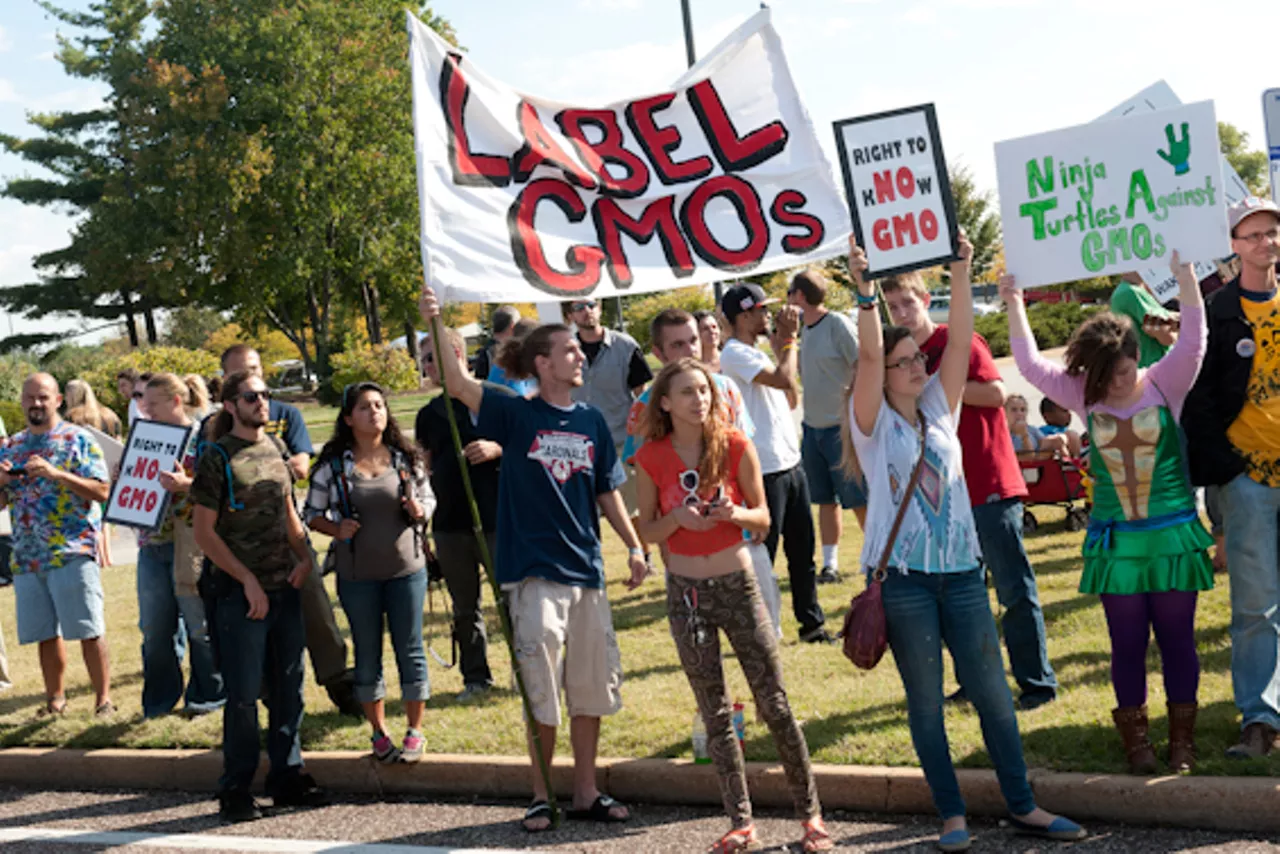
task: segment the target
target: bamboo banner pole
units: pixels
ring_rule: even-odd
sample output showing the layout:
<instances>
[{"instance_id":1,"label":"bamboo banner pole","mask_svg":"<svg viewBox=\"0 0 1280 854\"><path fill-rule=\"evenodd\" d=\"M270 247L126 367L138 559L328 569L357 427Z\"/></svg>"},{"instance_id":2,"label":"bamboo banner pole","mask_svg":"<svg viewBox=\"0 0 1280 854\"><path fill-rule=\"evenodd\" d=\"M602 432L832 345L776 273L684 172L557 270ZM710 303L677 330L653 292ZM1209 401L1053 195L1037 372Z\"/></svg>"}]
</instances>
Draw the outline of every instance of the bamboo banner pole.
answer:
<instances>
[{"instance_id":1,"label":"bamboo banner pole","mask_svg":"<svg viewBox=\"0 0 1280 854\"><path fill-rule=\"evenodd\" d=\"M551 812L550 825L553 829L559 824L560 814L548 764L544 755L539 730L518 664L510 616L504 604L502 591L497 580L470 478L468 465L462 446L452 399L450 398L443 365L442 334L443 325L438 315L431 319L432 343L441 387L446 403L445 407L455 452L459 464L465 495L470 508L474 535L500 619L502 631L508 650L530 735L537 758L537 764L547 792L547 801Z\"/></svg>"}]
</instances>

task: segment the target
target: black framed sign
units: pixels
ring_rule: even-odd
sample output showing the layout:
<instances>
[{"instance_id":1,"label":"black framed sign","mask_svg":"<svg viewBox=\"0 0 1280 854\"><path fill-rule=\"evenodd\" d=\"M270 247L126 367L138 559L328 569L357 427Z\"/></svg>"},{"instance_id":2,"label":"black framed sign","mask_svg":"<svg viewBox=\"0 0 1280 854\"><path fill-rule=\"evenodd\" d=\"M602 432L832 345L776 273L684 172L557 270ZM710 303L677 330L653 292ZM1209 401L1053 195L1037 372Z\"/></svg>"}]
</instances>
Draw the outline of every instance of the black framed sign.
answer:
<instances>
[{"instance_id":1,"label":"black framed sign","mask_svg":"<svg viewBox=\"0 0 1280 854\"><path fill-rule=\"evenodd\" d=\"M881 277L954 261L958 251L958 224L933 103L835 121L833 127L855 238L866 253L869 264L867 277Z\"/></svg>"},{"instance_id":2,"label":"black framed sign","mask_svg":"<svg viewBox=\"0 0 1280 854\"><path fill-rule=\"evenodd\" d=\"M160 524L172 496L161 486L158 476L160 472L171 472L184 455L192 426L182 426L139 419L133 422L125 444L119 472L112 485L104 516L104 521L147 530L154 529Z\"/></svg>"}]
</instances>

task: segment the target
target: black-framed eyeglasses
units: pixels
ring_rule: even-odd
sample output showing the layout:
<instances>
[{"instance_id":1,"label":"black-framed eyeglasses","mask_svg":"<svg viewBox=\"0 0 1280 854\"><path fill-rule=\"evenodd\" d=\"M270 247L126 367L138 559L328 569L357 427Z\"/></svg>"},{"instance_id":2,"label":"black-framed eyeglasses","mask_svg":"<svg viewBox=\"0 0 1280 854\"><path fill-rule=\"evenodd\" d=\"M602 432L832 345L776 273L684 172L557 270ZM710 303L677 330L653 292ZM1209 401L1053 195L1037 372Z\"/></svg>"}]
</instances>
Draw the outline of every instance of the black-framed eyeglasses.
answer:
<instances>
[{"instance_id":1,"label":"black-framed eyeglasses","mask_svg":"<svg viewBox=\"0 0 1280 854\"><path fill-rule=\"evenodd\" d=\"M139 400L144 398L145 394L143 391L135 391L131 394L132 399Z\"/></svg>"},{"instance_id":2,"label":"black-framed eyeglasses","mask_svg":"<svg viewBox=\"0 0 1280 854\"><path fill-rule=\"evenodd\" d=\"M890 369L907 369L915 365L924 366L927 362L927 356L922 352L918 352L912 356L904 357L885 366Z\"/></svg>"},{"instance_id":3,"label":"black-framed eyeglasses","mask_svg":"<svg viewBox=\"0 0 1280 854\"><path fill-rule=\"evenodd\" d=\"M426 352L422 357L422 362L425 364L429 364L434 362L434 354L430 352Z\"/></svg>"},{"instance_id":4,"label":"black-framed eyeglasses","mask_svg":"<svg viewBox=\"0 0 1280 854\"><path fill-rule=\"evenodd\" d=\"M238 395L239 400L248 404L256 404L261 400L270 401L273 393L269 390L249 390L241 391Z\"/></svg>"}]
</instances>

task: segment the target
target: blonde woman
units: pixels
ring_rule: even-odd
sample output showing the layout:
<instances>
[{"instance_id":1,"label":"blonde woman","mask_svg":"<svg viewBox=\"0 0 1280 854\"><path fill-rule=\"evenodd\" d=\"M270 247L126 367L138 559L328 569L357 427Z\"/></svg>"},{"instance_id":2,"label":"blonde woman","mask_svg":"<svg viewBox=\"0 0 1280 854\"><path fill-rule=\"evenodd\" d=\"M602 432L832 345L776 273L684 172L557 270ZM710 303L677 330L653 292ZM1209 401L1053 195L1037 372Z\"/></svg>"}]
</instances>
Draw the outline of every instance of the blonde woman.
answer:
<instances>
[{"instance_id":1,"label":"blonde woman","mask_svg":"<svg viewBox=\"0 0 1280 854\"><path fill-rule=\"evenodd\" d=\"M67 383L64 396L66 411L66 420L78 425L91 427L117 439L121 436L121 425L119 417L108 408L99 403L90 385L82 379L73 379Z\"/></svg>"}]
</instances>

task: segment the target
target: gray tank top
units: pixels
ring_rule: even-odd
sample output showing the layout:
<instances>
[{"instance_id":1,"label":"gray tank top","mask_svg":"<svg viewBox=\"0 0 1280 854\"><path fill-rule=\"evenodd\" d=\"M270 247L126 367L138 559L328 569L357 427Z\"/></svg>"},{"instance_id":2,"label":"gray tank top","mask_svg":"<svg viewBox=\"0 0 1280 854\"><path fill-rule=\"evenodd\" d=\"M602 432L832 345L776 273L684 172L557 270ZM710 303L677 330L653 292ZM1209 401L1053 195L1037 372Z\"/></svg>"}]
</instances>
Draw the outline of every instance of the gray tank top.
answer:
<instances>
[{"instance_id":1,"label":"gray tank top","mask_svg":"<svg viewBox=\"0 0 1280 854\"><path fill-rule=\"evenodd\" d=\"M415 554L416 548L414 533L402 509L399 474L393 465L379 476L370 480L356 475L349 480L350 500L361 526L353 540L354 548L342 543L336 543L336 572L340 578L350 581L384 581L412 574L425 566L425 556Z\"/></svg>"}]
</instances>

